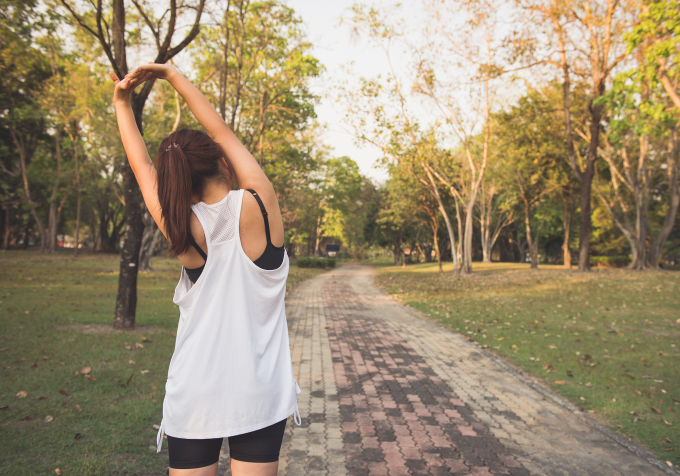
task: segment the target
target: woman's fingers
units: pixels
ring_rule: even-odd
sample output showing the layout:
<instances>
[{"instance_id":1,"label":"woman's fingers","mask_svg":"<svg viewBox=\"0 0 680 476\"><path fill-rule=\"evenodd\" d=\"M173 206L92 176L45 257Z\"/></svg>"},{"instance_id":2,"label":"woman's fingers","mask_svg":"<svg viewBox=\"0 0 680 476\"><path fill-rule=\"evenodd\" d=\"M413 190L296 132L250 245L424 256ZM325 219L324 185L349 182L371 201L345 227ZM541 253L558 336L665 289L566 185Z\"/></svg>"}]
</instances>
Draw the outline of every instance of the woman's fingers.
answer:
<instances>
[{"instance_id":1,"label":"woman's fingers","mask_svg":"<svg viewBox=\"0 0 680 476\"><path fill-rule=\"evenodd\" d=\"M116 84L120 81L116 74L114 72L110 72L109 74L110 78L114 81L114 84Z\"/></svg>"}]
</instances>

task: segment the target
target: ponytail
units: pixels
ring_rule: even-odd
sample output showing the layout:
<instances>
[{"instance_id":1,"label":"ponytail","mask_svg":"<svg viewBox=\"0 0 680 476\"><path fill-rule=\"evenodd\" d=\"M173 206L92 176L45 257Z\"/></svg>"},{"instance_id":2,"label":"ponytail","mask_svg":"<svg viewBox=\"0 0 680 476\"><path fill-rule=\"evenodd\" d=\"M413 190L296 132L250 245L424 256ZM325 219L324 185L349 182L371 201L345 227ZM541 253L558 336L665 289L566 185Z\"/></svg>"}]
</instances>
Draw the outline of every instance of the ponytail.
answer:
<instances>
[{"instance_id":1,"label":"ponytail","mask_svg":"<svg viewBox=\"0 0 680 476\"><path fill-rule=\"evenodd\" d=\"M231 178L228 171L221 166L223 154L220 148L205 134L199 131L181 129L168 136L161 144L156 160L157 176L157 192L167 236L170 244L168 252L172 257L185 253L191 245L191 234L190 225L192 198L201 195L206 179L216 178L231 186Z\"/></svg>"}]
</instances>

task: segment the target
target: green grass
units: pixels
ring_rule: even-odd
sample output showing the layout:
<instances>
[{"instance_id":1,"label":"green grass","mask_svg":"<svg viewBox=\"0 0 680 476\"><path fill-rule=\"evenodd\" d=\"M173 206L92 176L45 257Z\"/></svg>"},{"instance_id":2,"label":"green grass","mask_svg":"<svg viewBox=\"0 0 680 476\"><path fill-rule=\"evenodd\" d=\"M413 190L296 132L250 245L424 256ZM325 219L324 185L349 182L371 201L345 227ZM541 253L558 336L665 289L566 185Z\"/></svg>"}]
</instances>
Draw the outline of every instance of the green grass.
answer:
<instances>
[{"instance_id":1,"label":"green grass","mask_svg":"<svg viewBox=\"0 0 680 476\"><path fill-rule=\"evenodd\" d=\"M0 475L54 474L57 467L63 475L165 474L167 464L167 444L160 455L155 452L156 425L160 424L165 380L174 345L179 312L171 301L181 266L176 260L156 258L151 261L156 272L140 274L136 330L125 332L111 330L118 276L118 255L84 255L76 260L65 254L50 256L30 252L0 252L0 408ZM289 287L303 279L322 271L291 266L288 281ZM81 373L82 367L90 367L91 380ZM26 392L25 398L16 397L18 392Z\"/></svg>"},{"instance_id":2,"label":"green grass","mask_svg":"<svg viewBox=\"0 0 680 476\"><path fill-rule=\"evenodd\" d=\"M554 392L560 394L616 431L648 448L662 460L680 465L680 381L678 374L680 351L680 272L633 272L621 270L599 270L586 274L545 266L537 271L528 270L528 265L511 263L475 264L473 276L453 278L450 273L437 273L436 263L397 267L379 267L377 281L382 288L407 304L538 378ZM451 271L450 263L444 270Z\"/></svg>"}]
</instances>

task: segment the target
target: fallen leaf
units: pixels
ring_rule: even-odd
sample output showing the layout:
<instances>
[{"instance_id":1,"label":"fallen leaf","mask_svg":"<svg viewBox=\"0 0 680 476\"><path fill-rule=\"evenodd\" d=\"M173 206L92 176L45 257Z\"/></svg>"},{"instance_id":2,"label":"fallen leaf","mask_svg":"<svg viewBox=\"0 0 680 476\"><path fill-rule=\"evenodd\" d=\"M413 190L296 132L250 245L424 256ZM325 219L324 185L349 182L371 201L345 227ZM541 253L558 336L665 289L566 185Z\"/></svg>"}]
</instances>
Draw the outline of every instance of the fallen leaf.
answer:
<instances>
[{"instance_id":1,"label":"fallen leaf","mask_svg":"<svg viewBox=\"0 0 680 476\"><path fill-rule=\"evenodd\" d=\"M665 436L664 440L667 441L667 442L672 444L673 442L673 441L666 437Z\"/></svg>"},{"instance_id":2,"label":"fallen leaf","mask_svg":"<svg viewBox=\"0 0 680 476\"><path fill-rule=\"evenodd\" d=\"M558 380L553 383L560 385L564 385L564 381L562 380Z\"/></svg>"},{"instance_id":3,"label":"fallen leaf","mask_svg":"<svg viewBox=\"0 0 680 476\"><path fill-rule=\"evenodd\" d=\"M19 391L16 395L16 397L21 398L26 398L27 396L27 392L22 390L23 391Z\"/></svg>"},{"instance_id":4,"label":"fallen leaf","mask_svg":"<svg viewBox=\"0 0 680 476\"><path fill-rule=\"evenodd\" d=\"M96 381L96 378L95 378L91 376L86 374L87 375L83 375L87 378L92 381Z\"/></svg>"},{"instance_id":5,"label":"fallen leaf","mask_svg":"<svg viewBox=\"0 0 680 476\"><path fill-rule=\"evenodd\" d=\"M29 415L27 415L23 417L22 416L21 421L29 421L33 419L33 417Z\"/></svg>"},{"instance_id":6,"label":"fallen leaf","mask_svg":"<svg viewBox=\"0 0 680 476\"><path fill-rule=\"evenodd\" d=\"M673 423L666 421L668 420L662 419L662 422L667 425L671 426L672 424Z\"/></svg>"},{"instance_id":7,"label":"fallen leaf","mask_svg":"<svg viewBox=\"0 0 680 476\"><path fill-rule=\"evenodd\" d=\"M46 423L49 423L53 421L54 419L51 415L47 415L44 419L45 424Z\"/></svg>"},{"instance_id":8,"label":"fallen leaf","mask_svg":"<svg viewBox=\"0 0 680 476\"><path fill-rule=\"evenodd\" d=\"M74 439L78 440L82 438L82 434L78 433L76 433L74 437Z\"/></svg>"},{"instance_id":9,"label":"fallen leaf","mask_svg":"<svg viewBox=\"0 0 680 476\"><path fill-rule=\"evenodd\" d=\"M90 373L91 369L91 367L82 367L80 371L81 374L86 375Z\"/></svg>"},{"instance_id":10,"label":"fallen leaf","mask_svg":"<svg viewBox=\"0 0 680 476\"><path fill-rule=\"evenodd\" d=\"M549 344L548 347L552 350L556 349L557 347L557 346L553 344Z\"/></svg>"},{"instance_id":11,"label":"fallen leaf","mask_svg":"<svg viewBox=\"0 0 680 476\"><path fill-rule=\"evenodd\" d=\"M39 397L38 396L38 400L47 400L45 399L49 398L49 395L44 395Z\"/></svg>"},{"instance_id":12,"label":"fallen leaf","mask_svg":"<svg viewBox=\"0 0 680 476\"><path fill-rule=\"evenodd\" d=\"M56 467L55 472L57 475L61 475L61 472L59 468L57 468Z\"/></svg>"},{"instance_id":13,"label":"fallen leaf","mask_svg":"<svg viewBox=\"0 0 680 476\"><path fill-rule=\"evenodd\" d=\"M159 430L160 428L160 426L155 424L153 425L152 425L155 430Z\"/></svg>"},{"instance_id":14,"label":"fallen leaf","mask_svg":"<svg viewBox=\"0 0 680 476\"><path fill-rule=\"evenodd\" d=\"M658 414L662 414L663 412L659 409L655 407L652 406L650 407L652 412Z\"/></svg>"},{"instance_id":15,"label":"fallen leaf","mask_svg":"<svg viewBox=\"0 0 680 476\"><path fill-rule=\"evenodd\" d=\"M81 407L77 404L76 403L75 407L78 412L82 412L82 411Z\"/></svg>"},{"instance_id":16,"label":"fallen leaf","mask_svg":"<svg viewBox=\"0 0 680 476\"><path fill-rule=\"evenodd\" d=\"M61 389L60 388L59 393L66 397L70 397L70 394L65 390Z\"/></svg>"},{"instance_id":17,"label":"fallen leaf","mask_svg":"<svg viewBox=\"0 0 680 476\"><path fill-rule=\"evenodd\" d=\"M48 360L48 358L45 354L42 358L42 360Z\"/></svg>"},{"instance_id":18,"label":"fallen leaf","mask_svg":"<svg viewBox=\"0 0 680 476\"><path fill-rule=\"evenodd\" d=\"M174 332L171 332L171 335L174 337L176 337L177 333L176 335L176 332L172 331Z\"/></svg>"},{"instance_id":19,"label":"fallen leaf","mask_svg":"<svg viewBox=\"0 0 680 476\"><path fill-rule=\"evenodd\" d=\"M148 370L141 370L141 373L144 374L148 373L150 371Z\"/></svg>"},{"instance_id":20,"label":"fallen leaf","mask_svg":"<svg viewBox=\"0 0 680 476\"><path fill-rule=\"evenodd\" d=\"M128 343L124 343L124 346L126 350L130 350L131 348L131 347Z\"/></svg>"},{"instance_id":21,"label":"fallen leaf","mask_svg":"<svg viewBox=\"0 0 680 476\"><path fill-rule=\"evenodd\" d=\"M136 343L135 344L135 348L143 348L144 346L144 345L138 342Z\"/></svg>"},{"instance_id":22,"label":"fallen leaf","mask_svg":"<svg viewBox=\"0 0 680 476\"><path fill-rule=\"evenodd\" d=\"M6 405L3 405L5 406L0 406L0 410L4 410L8 408L10 406Z\"/></svg>"},{"instance_id":23,"label":"fallen leaf","mask_svg":"<svg viewBox=\"0 0 680 476\"><path fill-rule=\"evenodd\" d=\"M131 365L135 365L135 361L131 360L130 359L128 363Z\"/></svg>"},{"instance_id":24,"label":"fallen leaf","mask_svg":"<svg viewBox=\"0 0 680 476\"><path fill-rule=\"evenodd\" d=\"M592 387L592 383L590 382L588 382L584 385L587 387Z\"/></svg>"},{"instance_id":25,"label":"fallen leaf","mask_svg":"<svg viewBox=\"0 0 680 476\"><path fill-rule=\"evenodd\" d=\"M63 365L64 367L65 363L60 361L59 363L62 367Z\"/></svg>"}]
</instances>

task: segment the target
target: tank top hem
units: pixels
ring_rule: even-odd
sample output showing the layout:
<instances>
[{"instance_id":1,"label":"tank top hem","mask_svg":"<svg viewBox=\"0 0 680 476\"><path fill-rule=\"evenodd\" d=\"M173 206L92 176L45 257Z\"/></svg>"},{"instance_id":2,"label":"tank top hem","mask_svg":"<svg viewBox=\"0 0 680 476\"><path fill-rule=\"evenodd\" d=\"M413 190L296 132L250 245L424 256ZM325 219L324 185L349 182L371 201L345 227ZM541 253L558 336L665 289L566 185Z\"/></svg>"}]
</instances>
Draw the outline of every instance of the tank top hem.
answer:
<instances>
[{"instance_id":1,"label":"tank top hem","mask_svg":"<svg viewBox=\"0 0 680 476\"><path fill-rule=\"evenodd\" d=\"M200 439L225 438L255 431L266 427L295 415L298 410L298 406L296 403L293 407L280 415L269 420L256 424L234 430L228 431L200 432L175 432L171 429L168 431L163 430L163 434L177 438L192 439Z\"/></svg>"}]
</instances>

